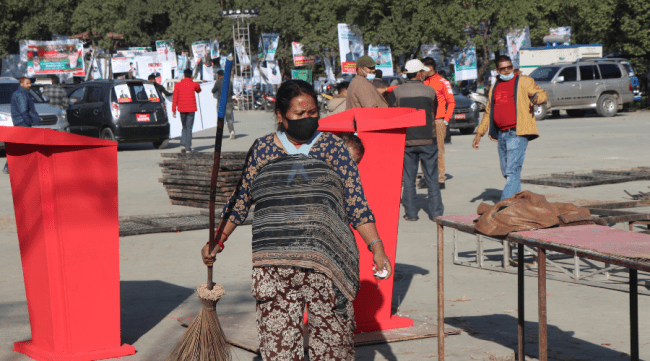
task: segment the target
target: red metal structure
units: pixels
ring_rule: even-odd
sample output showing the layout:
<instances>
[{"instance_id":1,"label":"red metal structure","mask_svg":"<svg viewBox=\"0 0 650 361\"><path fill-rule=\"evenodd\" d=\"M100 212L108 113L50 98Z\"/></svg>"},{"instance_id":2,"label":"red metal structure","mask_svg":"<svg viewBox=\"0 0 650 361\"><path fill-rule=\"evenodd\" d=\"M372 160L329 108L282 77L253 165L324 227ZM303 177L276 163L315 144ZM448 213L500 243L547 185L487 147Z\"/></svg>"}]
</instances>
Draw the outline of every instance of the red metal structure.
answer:
<instances>
[{"instance_id":1,"label":"red metal structure","mask_svg":"<svg viewBox=\"0 0 650 361\"><path fill-rule=\"evenodd\" d=\"M403 108L360 108L346 111L321 119L319 130L336 134L344 132L357 133L365 148L365 155L359 165L360 174L366 197L377 221L376 225L387 255L394 267L396 256L397 233L398 229L406 127L426 125L426 112ZM394 278L378 281L373 275L373 259L363 239L355 232L360 254L360 273L361 287L354 304L357 328L356 333L407 327L413 326L413 320L391 314L391 309Z\"/></svg>"},{"instance_id":2,"label":"red metal structure","mask_svg":"<svg viewBox=\"0 0 650 361\"><path fill-rule=\"evenodd\" d=\"M134 347L120 342L120 290L117 161L117 143L45 129L16 127L0 127L0 141L5 142L7 154L31 329L32 340L14 343L14 350L37 360L97 360L135 354Z\"/></svg>"}]
</instances>

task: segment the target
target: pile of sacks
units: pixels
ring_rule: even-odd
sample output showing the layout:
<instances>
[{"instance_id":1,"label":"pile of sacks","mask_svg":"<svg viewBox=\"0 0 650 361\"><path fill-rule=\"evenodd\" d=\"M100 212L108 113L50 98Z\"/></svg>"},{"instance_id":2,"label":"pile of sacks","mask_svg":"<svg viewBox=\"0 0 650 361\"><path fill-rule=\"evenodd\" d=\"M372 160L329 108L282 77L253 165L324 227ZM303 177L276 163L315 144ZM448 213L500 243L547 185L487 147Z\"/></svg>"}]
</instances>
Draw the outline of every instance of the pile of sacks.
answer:
<instances>
[{"instance_id":1,"label":"pile of sacks","mask_svg":"<svg viewBox=\"0 0 650 361\"><path fill-rule=\"evenodd\" d=\"M572 226L579 225L606 225L604 221L597 217L593 217L588 209L568 203L549 203L544 196L527 191L522 191L507 199L501 201L494 205L483 203L479 205L477 213L481 216L474 221L475 229L481 233L491 236L505 236L511 232L526 231L543 228Z\"/></svg>"}]
</instances>

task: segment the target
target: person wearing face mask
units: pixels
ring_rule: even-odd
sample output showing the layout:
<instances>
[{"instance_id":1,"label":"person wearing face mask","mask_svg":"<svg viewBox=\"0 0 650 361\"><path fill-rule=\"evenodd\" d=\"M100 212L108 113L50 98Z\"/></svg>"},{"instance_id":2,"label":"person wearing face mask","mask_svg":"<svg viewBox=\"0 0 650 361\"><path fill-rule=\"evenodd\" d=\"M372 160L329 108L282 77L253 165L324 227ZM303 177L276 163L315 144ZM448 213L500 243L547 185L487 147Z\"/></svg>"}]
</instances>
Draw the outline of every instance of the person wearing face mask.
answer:
<instances>
[{"instance_id":1,"label":"person wearing face mask","mask_svg":"<svg viewBox=\"0 0 650 361\"><path fill-rule=\"evenodd\" d=\"M250 206L255 205L252 246L253 269L252 292L255 299L261 353L263 360L302 359L304 354L302 332L303 311L307 308L309 324L310 360L354 360L354 311L352 303L359 289L359 252L372 252L376 269L388 271L385 279L391 275L392 269L375 226L375 218L365 197L357 166L343 140L331 134L317 131L319 116L316 93L309 83L292 79L280 85L276 100L277 131L257 139L249 150L241 180L223 210L211 254L208 243L201 251L203 262L208 266L214 264L216 254L222 251L229 235L246 220ZM358 231L368 247L359 250L350 226Z\"/></svg>"},{"instance_id":2,"label":"person wearing face mask","mask_svg":"<svg viewBox=\"0 0 650 361\"><path fill-rule=\"evenodd\" d=\"M369 56L360 56L356 63L357 69L357 75L350 83L346 100L346 110L356 108L368 108L389 107L382 94L387 90L385 88L381 89L375 88L372 82L375 78L375 61Z\"/></svg>"},{"instance_id":3,"label":"person wearing face mask","mask_svg":"<svg viewBox=\"0 0 650 361\"><path fill-rule=\"evenodd\" d=\"M438 179L438 151L436 131L436 125L434 121L438 106L436 90L424 84L425 75L430 69L417 59L413 59L406 62L407 82L396 88L391 94L390 103L392 107L403 107L424 110L426 115L426 125L407 128L404 158L403 175L403 188L402 201L405 211L404 219L408 221L418 221L415 183L418 169L418 165L421 161L423 171L428 188L428 195L429 209L428 216L432 220L436 217L443 215L444 211Z\"/></svg>"},{"instance_id":4,"label":"person wearing face mask","mask_svg":"<svg viewBox=\"0 0 650 361\"><path fill-rule=\"evenodd\" d=\"M482 136L488 133L491 140L498 142L498 151L501 171L506 181L500 200L512 197L516 193L521 191L520 176L525 156L525 152L529 141L535 139L539 136L533 111L535 105L540 105L547 102L547 93L537 85L531 77L516 73L511 60L508 56L500 56L497 60L497 71L499 75L495 84L490 91L484 116L477 130L472 145L477 150Z\"/></svg>"}]
</instances>

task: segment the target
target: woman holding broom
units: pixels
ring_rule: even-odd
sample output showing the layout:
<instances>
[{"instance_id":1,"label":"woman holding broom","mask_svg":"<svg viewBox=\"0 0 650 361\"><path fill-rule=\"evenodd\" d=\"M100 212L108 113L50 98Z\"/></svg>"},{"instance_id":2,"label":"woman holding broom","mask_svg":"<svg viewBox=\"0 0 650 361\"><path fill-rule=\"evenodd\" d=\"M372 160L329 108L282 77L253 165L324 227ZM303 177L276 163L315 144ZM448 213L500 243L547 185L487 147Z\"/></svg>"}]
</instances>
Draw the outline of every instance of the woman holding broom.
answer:
<instances>
[{"instance_id":1,"label":"woman holding broom","mask_svg":"<svg viewBox=\"0 0 650 361\"><path fill-rule=\"evenodd\" d=\"M213 264L217 253L222 251L229 235L245 220L251 205L256 204L253 225L253 269L252 292L256 300L257 324L263 360L304 360L302 332L303 311L307 307L310 337L309 360L354 360L353 332L355 327L352 303L359 289L359 253L350 224L360 233L372 253L376 269L386 271L384 277L390 277L392 269L376 229L374 217L365 198L356 163L352 160L344 142L333 134L317 132L319 113L315 91L308 82L293 80L283 83L278 91L276 103L277 132L257 139L249 151L242 177L233 195L224 208L215 238L216 245L211 255L207 244L202 250L203 262L209 266Z\"/></svg>"}]
</instances>

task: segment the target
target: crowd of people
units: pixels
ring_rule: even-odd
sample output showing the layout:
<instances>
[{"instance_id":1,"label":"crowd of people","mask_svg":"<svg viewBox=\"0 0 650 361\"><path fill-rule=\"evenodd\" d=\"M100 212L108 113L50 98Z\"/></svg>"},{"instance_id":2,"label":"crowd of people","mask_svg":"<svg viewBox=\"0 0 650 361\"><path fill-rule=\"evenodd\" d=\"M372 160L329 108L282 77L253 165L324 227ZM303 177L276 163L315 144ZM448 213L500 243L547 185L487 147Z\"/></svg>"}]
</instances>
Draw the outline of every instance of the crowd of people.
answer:
<instances>
[{"instance_id":1,"label":"crowd of people","mask_svg":"<svg viewBox=\"0 0 650 361\"><path fill-rule=\"evenodd\" d=\"M252 293L255 299L261 356L265 360L303 360L303 312L308 312L309 360L354 360L354 311L352 304L359 289L359 252L350 225L358 231L372 254L377 278L389 278L393 269L375 225L376 219L366 200L357 165L363 157L364 149L361 139L350 133L335 135L317 131L320 117L316 93L311 85L301 80L288 80L281 85L277 94L275 115L278 130L255 140L249 151L241 179L235 191L223 209L215 238L200 250L204 264L211 266L234 230L246 220L251 207L255 205L255 220L252 227ZM338 83L338 95L331 100L331 113L337 113L346 109L365 108L405 107L426 111L426 125L407 128L404 158L402 203L405 209L404 218L409 221L419 220L415 203L415 181L420 164L427 184L430 220L443 215L444 209L440 189L445 180L439 169L444 167L444 135L454 107L451 85L437 72L434 59L413 59L406 63L406 82L396 87L378 83L374 60L366 55L357 58L357 76L349 83ZM547 101L546 93L530 78L516 72L509 57L503 56L497 59L498 80L490 92L489 103L472 145L475 149L484 134L497 141L502 174L507 179L502 198L508 198L520 190L519 177L528 141L538 136L532 108Z\"/></svg>"}]
</instances>

